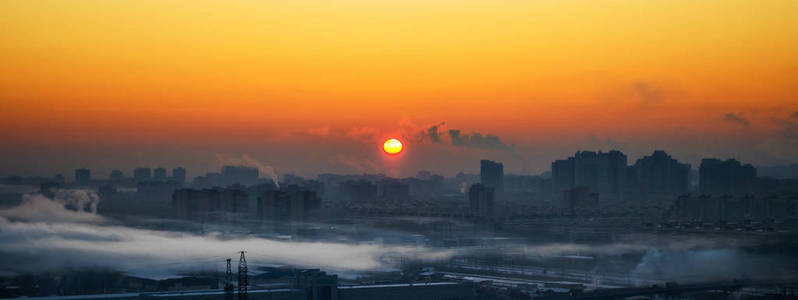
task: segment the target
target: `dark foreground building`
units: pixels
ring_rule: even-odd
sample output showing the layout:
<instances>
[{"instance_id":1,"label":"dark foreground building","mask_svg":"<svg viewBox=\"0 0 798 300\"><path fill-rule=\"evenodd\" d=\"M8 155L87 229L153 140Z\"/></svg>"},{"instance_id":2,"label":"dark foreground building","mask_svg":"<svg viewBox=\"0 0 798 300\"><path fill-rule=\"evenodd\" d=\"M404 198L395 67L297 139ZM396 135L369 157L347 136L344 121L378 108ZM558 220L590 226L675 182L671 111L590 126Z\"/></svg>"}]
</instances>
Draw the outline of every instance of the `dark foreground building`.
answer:
<instances>
[{"instance_id":1,"label":"dark foreground building","mask_svg":"<svg viewBox=\"0 0 798 300\"><path fill-rule=\"evenodd\" d=\"M284 288L248 290L247 300L368 300L372 299L389 300L424 299L449 300L470 300L475 299L475 286L469 283L447 282L415 283L384 284L378 285L362 285L340 286L336 275L330 275L318 270L312 269L298 272L292 284ZM57 296L24 298L34 300L85 300L92 299L115 300L125 300L182 299L222 300L227 299L224 290L220 289L208 290L174 291L168 292L144 293L99 294L79 296ZM238 295L234 294L232 299L238 299Z\"/></svg>"}]
</instances>

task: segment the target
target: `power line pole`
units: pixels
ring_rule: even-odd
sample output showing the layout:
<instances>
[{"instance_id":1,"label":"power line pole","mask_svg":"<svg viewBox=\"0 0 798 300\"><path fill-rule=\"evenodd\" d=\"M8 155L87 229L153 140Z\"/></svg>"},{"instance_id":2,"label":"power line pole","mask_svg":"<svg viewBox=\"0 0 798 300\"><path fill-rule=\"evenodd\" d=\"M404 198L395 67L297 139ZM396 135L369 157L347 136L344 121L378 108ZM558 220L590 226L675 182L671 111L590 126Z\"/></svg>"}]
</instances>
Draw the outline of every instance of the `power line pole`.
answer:
<instances>
[{"instance_id":1,"label":"power line pole","mask_svg":"<svg viewBox=\"0 0 798 300\"><path fill-rule=\"evenodd\" d=\"M238 300L247 300L248 292L248 288L247 265L245 255L245 251L240 251L240 258L238 268Z\"/></svg>"},{"instance_id":2,"label":"power line pole","mask_svg":"<svg viewBox=\"0 0 798 300\"><path fill-rule=\"evenodd\" d=\"M231 268L231 258L227 258L226 261L226 265L225 284L224 288L225 294L225 299L228 300L233 300L233 284L232 282L233 278Z\"/></svg>"}]
</instances>

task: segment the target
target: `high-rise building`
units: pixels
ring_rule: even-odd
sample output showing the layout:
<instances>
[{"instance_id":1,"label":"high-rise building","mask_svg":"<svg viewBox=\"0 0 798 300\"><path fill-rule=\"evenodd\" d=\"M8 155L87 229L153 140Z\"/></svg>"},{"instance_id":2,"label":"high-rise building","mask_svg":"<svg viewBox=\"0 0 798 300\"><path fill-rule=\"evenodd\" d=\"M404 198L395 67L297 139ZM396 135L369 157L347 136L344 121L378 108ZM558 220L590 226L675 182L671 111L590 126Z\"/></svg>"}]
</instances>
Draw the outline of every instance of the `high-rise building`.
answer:
<instances>
[{"instance_id":1,"label":"high-rise building","mask_svg":"<svg viewBox=\"0 0 798 300\"><path fill-rule=\"evenodd\" d=\"M575 214L577 209L590 208L597 208L599 201L599 197L597 192L592 191L588 188L583 186L579 186L568 190L564 192L562 198L563 202L563 207L568 208L572 214Z\"/></svg>"},{"instance_id":2,"label":"high-rise building","mask_svg":"<svg viewBox=\"0 0 798 300\"><path fill-rule=\"evenodd\" d=\"M650 195L678 195L688 192L689 188L689 179L690 165L680 163L662 150L656 150L653 154L637 160L634 166L636 174L636 182L643 194Z\"/></svg>"},{"instance_id":3,"label":"high-rise building","mask_svg":"<svg viewBox=\"0 0 798 300\"><path fill-rule=\"evenodd\" d=\"M599 154L592 151L579 151L574 156L574 187L584 187L594 192L598 191L599 164L598 161Z\"/></svg>"},{"instance_id":4,"label":"high-rise building","mask_svg":"<svg viewBox=\"0 0 798 300\"><path fill-rule=\"evenodd\" d=\"M479 218L492 219L495 217L494 204L494 189L478 183L471 185L468 192L469 198L470 210L472 215Z\"/></svg>"},{"instance_id":5,"label":"high-rise building","mask_svg":"<svg viewBox=\"0 0 798 300\"><path fill-rule=\"evenodd\" d=\"M153 180L160 181L166 181L167 179L167 170L164 168L155 168L153 171Z\"/></svg>"},{"instance_id":6,"label":"high-rise building","mask_svg":"<svg viewBox=\"0 0 798 300\"><path fill-rule=\"evenodd\" d=\"M753 192L753 185L756 178L757 170L750 164L742 164L735 159L731 159L724 161L717 159L703 159L699 168L699 191L703 194L714 194L718 195L725 194L749 194Z\"/></svg>"},{"instance_id":7,"label":"high-rise building","mask_svg":"<svg viewBox=\"0 0 798 300\"><path fill-rule=\"evenodd\" d=\"M172 170L173 177L172 175L173 180L181 184L185 183L186 179L186 169L182 167L177 167Z\"/></svg>"},{"instance_id":8,"label":"high-rise building","mask_svg":"<svg viewBox=\"0 0 798 300\"><path fill-rule=\"evenodd\" d=\"M76 169L75 172L75 182L80 185L87 185L90 183L91 179L91 171L88 169Z\"/></svg>"},{"instance_id":9,"label":"high-rise building","mask_svg":"<svg viewBox=\"0 0 798 300\"><path fill-rule=\"evenodd\" d=\"M148 181L152 179L151 173L151 169L142 167L134 169L134 180L137 182L141 182Z\"/></svg>"},{"instance_id":10,"label":"high-rise building","mask_svg":"<svg viewBox=\"0 0 798 300\"><path fill-rule=\"evenodd\" d=\"M225 184L241 184L247 186L256 184L259 176L258 168L254 168L242 166L224 166L221 171L222 176Z\"/></svg>"},{"instance_id":11,"label":"high-rise building","mask_svg":"<svg viewBox=\"0 0 798 300\"><path fill-rule=\"evenodd\" d=\"M200 190L194 189L179 189L174 191L172 195L172 203L177 217L183 219L191 219L206 220L220 217L226 213L243 213L248 211L248 200L249 196L245 190L233 188L213 188Z\"/></svg>"},{"instance_id":12,"label":"high-rise building","mask_svg":"<svg viewBox=\"0 0 798 300\"><path fill-rule=\"evenodd\" d=\"M56 182L41 182L40 185L39 193L45 196L45 197L52 198L55 196L55 192L60 188L60 184Z\"/></svg>"},{"instance_id":13,"label":"high-rise building","mask_svg":"<svg viewBox=\"0 0 798 300\"><path fill-rule=\"evenodd\" d=\"M378 187L378 197L383 200L394 201L402 201L410 199L409 189L409 185L399 180L393 179L384 179L379 182Z\"/></svg>"},{"instance_id":14,"label":"high-rise building","mask_svg":"<svg viewBox=\"0 0 798 300\"><path fill-rule=\"evenodd\" d=\"M552 163L552 181L553 187L552 192L556 198L560 198L564 195L563 193L577 187L587 188L591 192L599 193L603 197L618 197L621 195L622 187L625 181L627 160L626 155L616 150L608 152L579 151L573 156L565 160L558 160Z\"/></svg>"},{"instance_id":15,"label":"high-rise building","mask_svg":"<svg viewBox=\"0 0 798 300\"><path fill-rule=\"evenodd\" d=\"M53 180L54 182L62 184L66 182L65 176L61 174L56 174L53 178Z\"/></svg>"},{"instance_id":16,"label":"high-rise building","mask_svg":"<svg viewBox=\"0 0 798 300\"><path fill-rule=\"evenodd\" d=\"M627 156L621 152L616 150L613 150L605 153L599 152L598 157L598 177L597 181L598 189L597 191L600 195L613 196L617 197L621 195L625 182L627 166Z\"/></svg>"},{"instance_id":17,"label":"high-rise building","mask_svg":"<svg viewBox=\"0 0 798 300\"><path fill-rule=\"evenodd\" d=\"M348 180L350 181L345 181L339 184L339 192L351 201L363 203L368 202L372 202L376 200L378 193L378 189L377 185L369 181L365 180Z\"/></svg>"},{"instance_id":18,"label":"high-rise building","mask_svg":"<svg viewBox=\"0 0 798 300\"><path fill-rule=\"evenodd\" d=\"M503 164L499 162L496 162L488 160L481 160L480 167L480 180L481 184L485 186L493 189L496 193L501 194L503 191L503 183L504 179Z\"/></svg>"},{"instance_id":19,"label":"high-rise building","mask_svg":"<svg viewBox=\"0 0 798 300\"><path fill-rule=\"evenodd\" d=\"M279 221L284 221L288 220L298 222L302 222L307 221L314 212L321 208L321 202L316 193L299 187L295 185L289 185L279 190L269 190L261 194L257 200L257 214L259 218L268 220Z\"/></svg>"},{"instance_id":20,"label":"high-rise building","mask_svg":"<svg viewBox=\"0 0 798 300\"><path fill-rule=\"evenodd\" d=\"M112 170L109 176L109 180L112 182L117 183L124 181L124 174L122 171L118 170Z\"/></svg>"},{"instance_id":21,"label":"high-rise building","mask_svg":"<svg viewBox=\"0 0 798 300\"><path fill-rule=\"evenodd\" d=\"M574 171L574 161L573 157L565 160L557 160L552 163L552 191L555 198L558 198L564 192L574 187L575 178Z\"/></svg>"}]
</instances>

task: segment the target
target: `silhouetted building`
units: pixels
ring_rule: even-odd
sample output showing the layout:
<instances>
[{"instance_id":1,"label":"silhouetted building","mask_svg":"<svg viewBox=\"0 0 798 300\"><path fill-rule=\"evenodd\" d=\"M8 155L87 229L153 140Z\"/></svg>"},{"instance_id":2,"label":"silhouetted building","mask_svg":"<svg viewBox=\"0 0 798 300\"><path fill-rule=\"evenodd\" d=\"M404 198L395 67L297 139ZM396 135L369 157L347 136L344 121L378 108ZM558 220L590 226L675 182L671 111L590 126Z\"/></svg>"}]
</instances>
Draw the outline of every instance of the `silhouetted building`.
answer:
<instances>
[{"instance_id":1,"label":"silhouetted building","mask_svg":"<svg viewBox=\"0 0 798 300\"><path fill-rule=\"evenodd\" d=\"M124 181L124 174L122 171L118 170L112 170L109 176L109 180L114 183L119 183Z\"/></svg>"},{"instance_id":2,"label":"silhouetted building","mask_svg":"<svg viewBox=\"0 0 798 300\"><path fill-rule=\"evenodd\" d=\"M480 182L486 187L492 188L496 193L501 194L504 189L504 179L503 164L499 162L496 162L488 160L481 160L480 165Z\"/></svg>"},{"instance_id":3,"label":"silhouetted building","mask_svg":"<svg viewBox=\"0 0 798 300\"><path fill-rule=\"evenodd\" d=\"M53 181L60 184L64 184L66 181L65 176L61 174L57 174L53 177Z\"/></svg>"},{"instance_id":4,"label":"silhouetted building","mask_svg":"<svg viewBox=\"0 0 798 300\"><path fill-rule=\"evenodd\" d=\"M117 190L113 185L109 184L103 184L105 185L101 185L98 189L98 195L102 201L104 200L113 198L117 192Z\"/></svg>"},{"instance_id":5,"label":"silhouetted building","mask_svg":"<svg viewBox=\"0 0 798 300\"><path fill-rule=\"evenodd\" d=\"M223 166L221 172L221 174L225 185L236 184L241 184L247 186L257 184L257 182L259 175L258 169L249 167L241 166Z\"/></svg>"},{"instance_id":6,"label":"silhouetted building","mask_svg":"<svg viewBox=\"0 0 798 300\"><path fill-rule=\"evenodd\" d=\"M506 200L515 201L519 201L523 203L528 203L532 201L542 199L543 180L540 176L524 175L511 175L509 174L504 176L504 192Z\"/></svg>"},{"instance_id":7,"label":"silhouetted building","mask_svg":"<svg viewBox=\"0 0 798 300\"><path fill-rule=\"evenodd\" d=\"M164 168L155 168L153 171L153 180L160 181L166 181L168 176L167 175L167 170Z\"/></svg>"},{"instance_id":8,"label":"silhouetted building","mask_svg":"<svg viewBox=\"0 0 798 300\"><path fill-rule=\"evenodd\" d=\"M756 169L750 164L743 165L738 161L734 159L723 161L716 159L703 159L699 169L699 191L703 194L749 194L753 192L754 183L756 178Z\"/></svg>"},{"instance_id":9,"label":"silhouetted building","mask_svg":"<svg viewBox=\"0 0 798 300\"><path fill-rule=\"evenodd\" d=\"M134 169L134 180L137 182L141 182L148 181L152 179L151 173L151 169L149 168L138 168Z\"/></svg>"},{"instance_id":10,"label":"silhouetted building","mask_svg":"<svg viewBox=\"0 0 798 300\"><path fill-rule=\"evenodd\" d=\"M757 167L757 176L762 176L771 177L779 179L798 179L798 163L790 163L792 164L781 165L765 166L761 166L761 165Z\"/></svg>"},{"instance_id":11,"label":"silhouetted building","mask_svg":"<svg viewBox=\"0 0 798 300\"><path fill-rule=\"evenodd\" d=\"M494 219L495 213L494 189L481 184L474 184L470 186L468 193L471 214L476 217L486 219Z\"/></svg>"},{"instance_id":12,"label":"silhouetted building","mask_svg":"<svg viewBox=\"0 0 798 300\"><path fill-rule=\"evenodd\" d=\"M186 181L186 169L182 167L176 167L178 168L173 168L172 172L173 176L172 175L173 180L183 185Z\"/></svg>"},{"instance_id":13,"label":"silhouetted building","mask_svg":"<svg viewBox=\"0 0 798 300\"><path fill-rule=\"evenodd\" d=\"M599 194L593 191L586 187L581 186L579 187L575 187L568 190L563 193L563 206L570 209L571 213L575 214L577 209L592 208L597 208L599 203Z\"/></svg>"},{"instance_id":14,"label":"silhouetted building","mask_svg":"<svg viewBox=\"0 0 798 300\"><path fill-rule=\"evenodd\" d=\"M329 275L325 272L315 269L308 269L297 272L293 284L293 288L303 290L307 298L313 300L317 299L322 300L339 300L338 281L338 275Z\"/></svg>"},{"instance_id":15,"label":"silhouetted building","mask_svg":"<svg viewBox=\"0 0 798 300\"><path fill-rule=\"evenodd\" d=\"M193 181L193 185L197 187L207 187L205 188L214 187L220 187L226 184L222 181L223 177L220 173L212 172L208 172L203 176L199 176L195 177Z\"/></svg>"},{"instance_id":16,"label":"silhouetted building","mask_svg":"<svg viewBox=\"0 0 798 300\"><path fill-rule=\"evenodd\" d=\"M584 187L592 191L598 191L599 172L598 153L591 151L579 151L574 156L574 187Z\"/></svg>"},{"instance_id":17,"label":"silhouetted building","mask_svg":"<svg viewBox=\"0 0 798 300\"><path fill-rule=\"evenodd\" d=\"M284 221L288 220L292 221L301 222L307 221L313 214L321 208L321 201L314 192L300 188L295 185L290 185L278 190L270 190L263 193L258 197L257 204L257 214L259 218L267 220L278 221Z\"/></svg>"},{"instance_id":18,"label":"silhouetted building","mask_svg":"<svg viewBox=\"0 0 798 300\"><path fill-rule=\"evenodd\" d=\"M690 165L680 163L662 150L657 150L650 156L646 156L637 160L634 166L634 171L636 176L635 180L640 192L645 195L677 195L687 193L689 189L689 181Z\"/></svg>"},{"instance_id":19,"label":"silhouetted building","mask_svg":"<svg viewBox=\"0 0 798 300\"><path fill-rule=\"evenodd\" d=\"M671 217L678 220L689 221L695 221L714 222L718 221L737 222L752 220L786 220L798 217L798 197L789 195L778 196L774 195L764 196L754 196L750 195L742 196L704 194L699 196L683 195L678 197L674 204Z\"/></svg>"},{"instance_id":20,"label":"silhouetted building","mask_svg":"<svg viewBox=\"0 0 798 300\"><path fill-rule=\"evenodd\" d=\"M39 193L40 193L46 197L51 198L55 197L55 192L60 188L60 184L56 182L42 182L40 185Z\"/></svg>"},{"instance_id":21,"label":"silhouetted building","mask_svg":"<svg viewBox=\"0 0 798 300\"><path fill-rule=\"evenodd\" d=\"M559 198L562 193L574 187L575 178L574 171L574 158L570 158L565 160L557 160L552 163L552 192L554 193L555 197Z\"/></svg>"},{"instance_id":22,"label":"silhouetted building","mask_svg":"<svg viewBox=\"0 0 798 300\"><path fill-rule=\"evenodd\" d=\"M352 180L348 181L345 181L339 184L339 188L342 195L354 202L371 202L376 200L377 196L377 185L369 181L363 180Z\"/></svg>"},{"instance_id":23,"label":"silhouetted building","mask_svg":"<svg viewBox=\"0 0 798 300\"><path fill-rule=\"evenodd\" d=\"M81 185L87 185L90 183L91 179L91 171L88 169L76 169L75 172L75 180L76 184Z\"/></svg>"},{"instance_id":24,"label":"silhouetted building","mask_svg":"<svg viewBox=\"0 0 798 300\"><path fill-rule=\"evenodd\" d=\"M605 197L618 197L622 194L623 187L626 181L627 159L626 155L616 150L608 152L578 151L574 156L564 160L558 160L552 163L552 191L556 197L561 199L565 192L577 187L584 187Z\"/></svg>"},{"instance_id":25,"label":"silhouetted building","mask_svg":"<svg viewBox=\"0 0 798 300\"><path fill-rule=\"evenodd\" d=\"M173 192L180 187L174 182L158 181L141 181L136 184L135 204L131 205L130 212L137 214L167 217L173 214L172 211L173 208L170 204Z\"/></svg>"},{"instance_id":26,"label":"silhouetted building","mask_svg":"<svg viewBox=\"0 0 798 300\"><path fill-rule=\"evenodd\" d=\"M172 196L172 203L176 213L176 217L183 219L207 220L219 217L222 213L242 213L248 211L248 195L246 191L235 188L213 188L200 190L194 189L180 189L175 191Z\"/></svg>"},{"instance_id":27,"label":"silhouetted building","mask_svg":"<svg viewBox=\"0 0 798 300\"><path fill-rule=\"evenodd\" d=\"M598 155L598 167L597 192L601 195L619 197L622 192L625 184L627 161L627 156L621 152L616 150L613 150L605 153L599 152Z\"/></svg>"},{"instance_id":28,"label":"silhouetted building","mask_svg":"<svg viewBox=\"0 0 798 300\"><path fill-rule=\"evenodd\" d=\"M410 199L409 185L399 180L393 179L384 179L379 182L378 189L378 195L380 199L388 201L402 201Z\"/></svg>"}]
</instances>

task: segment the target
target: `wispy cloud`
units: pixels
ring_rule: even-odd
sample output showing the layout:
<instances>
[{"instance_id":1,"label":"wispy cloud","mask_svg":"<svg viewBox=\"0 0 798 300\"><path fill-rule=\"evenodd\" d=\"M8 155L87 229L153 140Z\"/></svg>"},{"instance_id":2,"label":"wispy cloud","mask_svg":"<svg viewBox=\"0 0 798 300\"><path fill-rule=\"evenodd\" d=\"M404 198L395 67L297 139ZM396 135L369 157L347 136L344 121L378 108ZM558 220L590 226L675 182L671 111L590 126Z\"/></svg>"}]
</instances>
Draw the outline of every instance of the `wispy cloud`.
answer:
<instances>
[{"instance_id":1,"label":"wispy cloud","mask_svg":"<svg viewBox=\"0 0 798 300\"><path fill-rule=\"evenodd\" d=\"M648 83L640 81L633 84L633 89L643 106L659 102L663 100L663 92Z\"/></svg>"},{"instance_id":2,"label":"wispy cloud","mask_svg":"<svg viewBox=\"0 0 798 300\"><path fill-rule=\"evenodd\" d=\"M750 124L749 120L745 119L742 113L735 114L730 112L731 113L726 113L723 118L725 121L737 124L744 126L749 126Z\"/></svg>"},{"instance_id":3,"label":"wispy cloud","mask_svg":"<svg viewBox=\"0 0 798 300\"><path fill-rule=\"evenodd\" d=\"M381 132L380 128L372 127L356 127L347 132L346 136L353 139L363 141L372 141L377 138L378 138Z\"/></svg>"}]
</instances>

